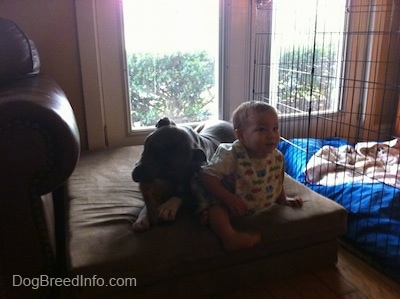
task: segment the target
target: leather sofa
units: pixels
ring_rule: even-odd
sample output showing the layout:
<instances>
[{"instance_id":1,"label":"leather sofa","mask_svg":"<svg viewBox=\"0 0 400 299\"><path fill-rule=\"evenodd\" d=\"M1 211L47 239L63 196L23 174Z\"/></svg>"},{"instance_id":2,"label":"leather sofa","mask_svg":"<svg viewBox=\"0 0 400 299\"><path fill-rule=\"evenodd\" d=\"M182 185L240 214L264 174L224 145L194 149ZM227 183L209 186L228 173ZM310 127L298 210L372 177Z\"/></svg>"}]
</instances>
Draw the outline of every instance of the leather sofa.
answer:
<instances>
[{"instance_id":1,"label":"leather sofa","mask_svg":"<svg viewBox=\"0 0 400 299\"><path fill-rule=\"evenodd\" d=\"M53 298L58 296L66 298L206 298L239 288L260 284L270 279L332 265L337 261L338 237L346 231L347 212L339 205L305 187L287 176L285 182L287 195L299 194L306 201L300 210L277 205L238 220L234 224L238 229L257 230L262 232L262 244L251 249L234 252L224 251L213 233L197 221L192 210L183 210L178 213L176 221L169 225L159 226L140 234L133 232L132 226L144 204L138 186L131 178L132 167L140 156L143 146L135 146L80 152L79 134L72 109L64 93L54 81L39 74L39 57L32 41L12 22L0 18L0 40L8 43L0 43L0 184L0 298ZM43 284L34 285L43 276Z\"/></svg>"},{"instance_id":2,"label":"leather sofa","mask_svg":"<svg viewBox=\"0 0 400 299\"><path fill-rule=\"evenodd\" d=\"M51 196L43 196L55 190L64 183L71 174L78 160L80 149L79 133L72 108L65 94L55 81L50 78L40 75L40 59L34 43L14 22L0 18L0 243L0 298L29 298L50 296L50 288L33 289L13 286L20 284L19 277L39 277L43 275L54 276L57 271L54 211Z\"/></svg>"}]
</instances>

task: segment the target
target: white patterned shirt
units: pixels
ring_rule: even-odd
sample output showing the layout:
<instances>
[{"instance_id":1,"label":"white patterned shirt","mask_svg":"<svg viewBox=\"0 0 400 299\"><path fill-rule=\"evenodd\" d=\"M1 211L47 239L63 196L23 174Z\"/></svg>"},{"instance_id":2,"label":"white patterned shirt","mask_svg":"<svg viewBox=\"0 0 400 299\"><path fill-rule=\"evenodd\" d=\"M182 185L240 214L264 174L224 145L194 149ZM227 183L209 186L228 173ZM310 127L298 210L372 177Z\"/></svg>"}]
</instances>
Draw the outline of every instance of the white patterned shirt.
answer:
<instances>
[{"instance_id":1,"label":"white patterned shirt","mask_svg":"<svg viewBox=\"0 0 400 299\"><path fill-rule=\"evenodd\" d=\"M237 140L233 143L226 143L220 144L211 160L209 164L203 167L203 172L209 175L215 176L224 181L228 188L240 197L246 205L249 211L254 211L268 206L275 202L279 196L283 188L284 170L284 160L283 155L280 151L276 149L265 158L261 159L253 159L249 158L247 153L241 142Z\"/></svg>"}]
</instances>

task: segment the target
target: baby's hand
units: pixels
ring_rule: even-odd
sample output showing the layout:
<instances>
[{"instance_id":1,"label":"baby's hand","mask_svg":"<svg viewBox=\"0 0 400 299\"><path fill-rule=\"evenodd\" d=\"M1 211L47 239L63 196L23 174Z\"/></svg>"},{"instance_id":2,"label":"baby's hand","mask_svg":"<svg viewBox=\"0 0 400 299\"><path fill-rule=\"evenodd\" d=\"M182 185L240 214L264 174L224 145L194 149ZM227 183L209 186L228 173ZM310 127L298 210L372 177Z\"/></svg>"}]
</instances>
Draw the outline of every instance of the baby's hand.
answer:
<instances>
[{"instance_id":1,"label":"baby's hand","mask_svg":"<svg viewBox=\"0 0 400 299\"><path fill-rule=\"evenodd\" d=\"M285 201L284 200L283 205L292 206L290 207L297 208L302 207L303 203L303 201L300 197L296 197L292 198L291 197L287 197Z\"/></svg>"}]
</instances>

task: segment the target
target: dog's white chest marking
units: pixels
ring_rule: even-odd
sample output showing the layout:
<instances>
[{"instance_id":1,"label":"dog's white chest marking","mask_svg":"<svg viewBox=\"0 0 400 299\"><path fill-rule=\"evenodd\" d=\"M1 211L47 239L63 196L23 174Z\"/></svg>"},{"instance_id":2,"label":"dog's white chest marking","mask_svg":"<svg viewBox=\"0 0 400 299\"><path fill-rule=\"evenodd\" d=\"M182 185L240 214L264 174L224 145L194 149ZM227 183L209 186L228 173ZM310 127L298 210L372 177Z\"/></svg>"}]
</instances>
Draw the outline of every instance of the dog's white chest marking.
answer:
<instances>
[{"instance_id":1,"label":"dog's white chest marking","mask_svg":"<svg viewBox=\"0 0 400 299\"><path fill-rule=\"evenodd\" d=\"M157 218L161 220L174 220L177 213L182 203L182 199L178 197L170 197L166 202L159 206L158 210L157 211Z\"/></svg>"}]
</instances>

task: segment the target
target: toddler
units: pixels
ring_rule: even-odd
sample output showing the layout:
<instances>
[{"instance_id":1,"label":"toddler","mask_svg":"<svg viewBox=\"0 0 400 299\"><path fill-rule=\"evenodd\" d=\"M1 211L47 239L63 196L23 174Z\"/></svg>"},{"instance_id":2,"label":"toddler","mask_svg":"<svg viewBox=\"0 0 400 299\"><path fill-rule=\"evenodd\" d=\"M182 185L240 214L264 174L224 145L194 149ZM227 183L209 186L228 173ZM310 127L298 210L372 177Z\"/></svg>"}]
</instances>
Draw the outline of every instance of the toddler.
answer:
<instances>
[{"instance_id":1,"label":"toddler","mask_svg":"<svg viewBox=\"0 0 400 299\"><path fill-rule=\"evenodd\" d=\"M207 208L202 210L200 216L203 221L208 221L210 227L221 241L224 248L230 251L252 247L261 241L260 233L241 232L234 229L231 224L230 217L242 216L267 207L274 203L296 207L301 207L303 203L301 198L288 198L283 190L284 168L284 161L283 154L276 149L280 139L277 111L272 106L260 101L249 101L241 104L234 112L232 118L234 129L237 138L236 142L220 144L209 164L203 167L200 176L203 187L211 194L204 196L209 199Z\"/></svg>"}]
</instances>

